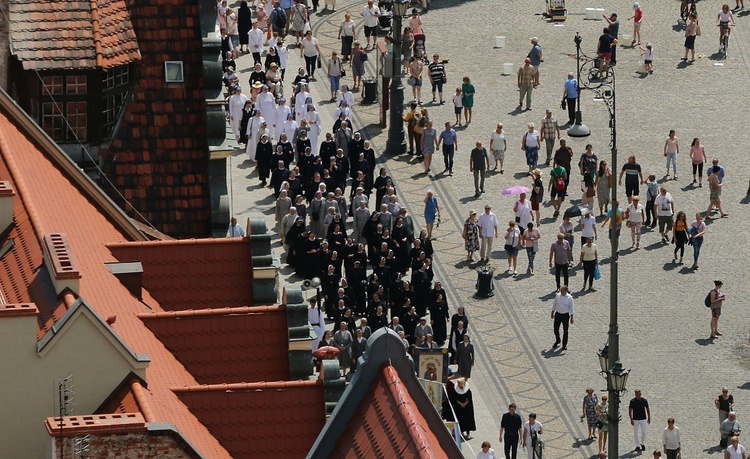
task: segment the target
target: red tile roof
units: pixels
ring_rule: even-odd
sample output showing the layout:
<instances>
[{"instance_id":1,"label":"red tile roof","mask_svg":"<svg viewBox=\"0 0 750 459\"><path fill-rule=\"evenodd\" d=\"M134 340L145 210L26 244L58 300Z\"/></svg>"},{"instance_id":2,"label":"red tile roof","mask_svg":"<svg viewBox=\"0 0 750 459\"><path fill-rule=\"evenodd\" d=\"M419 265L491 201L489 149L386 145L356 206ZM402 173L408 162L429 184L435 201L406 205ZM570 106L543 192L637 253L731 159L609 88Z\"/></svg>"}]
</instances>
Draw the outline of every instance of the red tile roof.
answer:
<instances>
[{"instance_id":1,"label":"red tile roof","mask_svg":"<svg viewBox=\"0 0 750 459\"><path fill-rule=\"evenodd\" d=\"M280 306L231 308L158 313L138 314L146 325L201 384L211 384L262 381L287 380L289 376L288 353L288 331L285 306Z\"/></svg>"},{"instance_id":2,"label":"red tile roof","mask_svg":"<svg viewBox=\"0 0 750 459\"><path fill-rule=\"evenodd\" d=\"M0 179L10 181L16 191L14 212L15 224L8 237L15 238L15 246L0 260L0 288L6 303L35 303L39 309L40 328L61 317L66 310L64 303L55 298L47 270L43 265L41 243L43 235L53 231L67 234L81 274L79 293L101 317L118 316L113 329L124 342L137 353L147 354L153 362L146 371L147 389L142 391L144 401L150 408L153 420L171 422L206 457L221 459L230 457L229 453L169 388L173 386L193 386L198 382L151 332L136 315L151 310L163 313L161 306L146 289L143 293L143 301L136 300L108 269L105 263L117 261L105 244L134 239L139 234L116 209L111 202L104 200L95 187L75 166L12 101L6 93L0 91Z\"/></svg>"},{"instance_id":3,"label":"red tile roof","mask_svg":"<svg viewBox=\"0 0 750 459\"><path fill-rule=\"evenodd\" d=\"M143 285L165 310L178 310L248 306L252 305L252 259L249 239L218 238L212 239L112 243L106 246L119 261L141 261L143 268Z\"/></svg>"},{"instance_id":4,"label":"red tile roof","mask_svg":"<svg viewBox=\"0 0 750 459\"><path fill-rule=\"evenodd\" d=\"M137 413L142 413L138 403L138 399L134 385L137 384L140 386L140 382L138 378L129 376L93 414L114 414Z\"/></svg>"},{"instance_id":5,"label":"red tile roof","mask_svg":"<svg viewBox=\"0 0 750 459\"><path fill-rule=\"evenodd\" d=\"M418 408L394 367L386 365L376 379L371 383L369 391L362 399L357 410L348 424L347 429L340 434L333 453L329 457L358 459L363 458L377 458L404 457L430 459L449 458Z\"/></svg>"},{"instance_id":6,"label":"red tile roof","mask_svg":"<svg viewBox=\"0 0 750 459\"><path fill-rule=\"evenodd\" d=\"M227 384L173 388L180 398L203 422L235 459L266 458L304 458L313 444L325 422L325 407L321 381L309 380L307 381L239 384Z\"/></svg>"},{"instance_id":7,"label":"red tile roof","mask_svg":"<svg viewBox=\"0 0 750 459\"><path fill-rule=\"evenodd\" d=\"M108 68L128 64L140 58L138 44L125 0L54 1L50 0L10 0L9 9L10 33L12 53L16 55L25 70L77 69Z\"/></svg>"}]
</instances>

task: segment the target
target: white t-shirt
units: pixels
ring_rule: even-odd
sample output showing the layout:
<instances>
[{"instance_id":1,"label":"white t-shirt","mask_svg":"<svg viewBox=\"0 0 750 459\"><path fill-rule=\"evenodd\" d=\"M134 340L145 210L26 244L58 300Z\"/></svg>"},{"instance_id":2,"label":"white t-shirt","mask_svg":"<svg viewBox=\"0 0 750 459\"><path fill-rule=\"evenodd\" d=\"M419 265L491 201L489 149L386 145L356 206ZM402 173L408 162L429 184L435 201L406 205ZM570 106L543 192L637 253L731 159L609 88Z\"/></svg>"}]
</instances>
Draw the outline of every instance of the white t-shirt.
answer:
<instances>
[{"instance_id":1,"label":"white t-shirt","mask_svg":"<svg viewBox=\"0 0 750 459\"><path fill-rule=\"evenodd\" d=\"M498 224L498 221L496 215L490 211L490 214L482 213L478 218L478 223L481 229L480 232L482 237L494 237L495 233L495 228Z\"/></svg>"},{"instance_id":2,"label":"white t-shirt","mask_svg":"<svg viewBox=\"0 0 750 459\"><path fill-rule=\"evenodd\" d=\"M582 237L594 237L595 233L596 219L593 217L585 218L585 217L581 219L581 223L583 227L581 234Z\"/></svg>"},{"instance_id":3,"label":"white t-shirt","mask_svg":"<svg viewBox=\"0 0 750 459\"><path fill-rule=\"evenodd\" d=\"M314 38L308 40L307 38L300 40L303 48L303 52L304 56L308 57L312 57L318 55L317 48L318 42L316 38L312 37Z\"/></svg>"},{"instance_id":4,"label":"white t-shirt","mask_svg":"<svg viewBox=\"0 0 750 459\"><path fill-rule=\"evenodd\" d=\"M536 421L533 426L531 426L529 421L528 421L524 423L524 428L526 431L526 441L527 447L531 447L531 432L532 430L536 432L537 432L542 429L542 425L540 422Z\"/></svg>"},{"instance_id":5,"label":"white t-shirt","mask_svg":"<svg viewBox=\"0 0 750 459\"><path fill-rule=\"evenodd\" d=\"M528 132L528 131L524 134L525 136L525 143L526 147L538 147L539 145L539 132L535 130L532 132Z\"/></svg>"},{"instance_id":6,"label":"white t-shirt","mask_svg":"<svg viewBox=\"0 0 750 459\"><path fill-rule=\"evenodd\" d=\"M505 131L503 131L499 134L494 130L491 135L491 140L492 150L499 151L505 151L505 140L506 138Z\"/></svg>"},{"instance_id":7,"label":"white t-shirt","mask_svg":"<svg viewBox=\"0 0 750 459\"><path fill-rule=\"evenodd\" d=\"M720 10L718 14L718 15L720 22L729 22L732 20L733 14L731 10L726 13L723 12L723 10Z\"/></svg>"},{"instance_id":8,"label":"white t-shirt","mask_svg":"<svg viewBox=\"0 0 750 459\"><path fill-rule=\"evenodd\" d=\"M592 243L591 247L588 246L588 244L584 244L581 249L583 256L583 260L586 261L592 261L596 260L596 253L597 249L595 244Z\"/></svg>"},{"instance_id":9,"label":"white t-shirt","mask_svg":"<svg viewBox=\"0 0 750 459\"><path fill-rule=\"evenodd\" d=\"M380 13L379 7L373 5L372 7L365 7L362 12L362 16L364 17L364 25L367 27L374 27L378 26L379 21L377 16L374 15Z\"/></svg>"},{"instance_id":10,"label":"white t-shirt","mask_svg":"<svg viewBox=\"0 0 750 459\"><path fill-rule=\"evenodd\" d=\"M518 247L520 240L520 232L518 228L514 227L513 229L506 231L504 237L507 237L504 244L516 247Z\"/></svg>"},{"instance_id":11,"label":"white t-shirt","mask_svg":"<svg viewBox=\"0 0 750 459\"><path fill-rule=\"evenodd\" d=\"M632 203L628 207L629 214L628 221L636 223L643 223L642 214L643 206L639 203L636 208Z\"/></svg>"},{"instance_id":12,"label":"white t-shirt","mask_svg":"<svg viewBox=\"0 0 750 459\"><path fill-rule=\"evenodd\" d=\"M743 459L743 455L746 451L744 446L738 444L736 448L735 449L734 445L730 445L726 448L726 452L729 453L729 459Z\"/></svg>"},{"instance_id":13,"label":"white t-shirt","mask_svg":"<svg viewBox=\"0 0 750 459\"><path fill-rule=\"evenodd\" d=\"M455 107L463 108L462 101L463 100L462 95L460 95L454 94L452 98L454 106Z\"/></svg>"},{"instance_id":14,"label":"white t-shirt","mask_svg":"<svg viewBox=\"0 0 750 459\"><path fill-rule=\"evenodd\" d=\"M341 25L342 25L343 29L341 35L343 37L353 37L354 35L355 24L353 20L348 21L344 20Z\"/></svg>"},{"instance_id":15,"label":"white t-shirt","mask_svg":"<svg viewBox=\"0 0 750 459\"><path fill-rule=\"evenodd\" d=\"M515 216L521 220L517 223L526 230L528 223L532 221L531 212L531 202L527 199L522 202L519 199L516 203L514 207L516 208Z\"/></svg>"},{"instance_id":16,"label":"white t-shirt","mask_svg":"<svg viewBox=\"0 0 750 459\"><path fill-rule=\"evenodd\" d=\"M654 201L654 205L656 210L657 216L672 216L673 214L672 208L671 204L673 201L672 195L668 192L663 196L660 192L657 196Z\"/></svg>"}]
</instances>

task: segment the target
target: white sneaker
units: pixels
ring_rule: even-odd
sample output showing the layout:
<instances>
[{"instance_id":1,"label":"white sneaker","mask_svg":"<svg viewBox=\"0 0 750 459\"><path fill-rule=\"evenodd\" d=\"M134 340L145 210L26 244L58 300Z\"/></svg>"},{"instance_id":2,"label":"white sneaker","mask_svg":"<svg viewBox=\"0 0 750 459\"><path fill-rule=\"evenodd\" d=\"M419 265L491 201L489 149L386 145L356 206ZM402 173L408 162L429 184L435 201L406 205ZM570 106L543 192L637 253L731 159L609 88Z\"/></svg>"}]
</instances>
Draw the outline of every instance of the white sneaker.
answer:
<instances>
[{"instance_id":1,"label":"white sneaker","mask_svg":"<svg viewBox=\"0 0 750 459\"><path fill-rule=\"evenodd\" d=\"M724 47L722 44L719 49L719 52L723 52L724 51Z\"/></svg>"}]
</instances>

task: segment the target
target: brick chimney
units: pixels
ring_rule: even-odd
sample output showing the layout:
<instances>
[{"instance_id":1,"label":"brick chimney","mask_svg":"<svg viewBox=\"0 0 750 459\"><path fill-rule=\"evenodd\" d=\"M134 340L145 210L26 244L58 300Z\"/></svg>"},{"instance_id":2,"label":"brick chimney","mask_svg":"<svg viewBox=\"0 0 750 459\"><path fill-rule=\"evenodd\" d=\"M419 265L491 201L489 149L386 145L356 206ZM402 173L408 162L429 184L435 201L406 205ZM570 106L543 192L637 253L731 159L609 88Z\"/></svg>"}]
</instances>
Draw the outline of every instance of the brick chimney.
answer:
<instances>
[{"instance_id":1,"label":"brick chimney","mask_svg":"<svg viewBox=\"0 0 750 459\"><path fill-rule=\"evenodd\" d=\"M51 233L43 235L43 247L45 264L47 267L52 278L56 293L58 295L67 288L76 294L80 296L79 285L81 274L73 257L69 241L66 235L62 233Z\"/></svg>"},{"instance_id":2,"label":"brick chimney","mask_svg":"<svg viewBox=\"0 0 750 459\"><path fill-rule=\"evenodd\" d=\"M0 233L5 232L14 221L14 200L15 192L9 181L0 181Z\"/></svg>"}]
</instances>

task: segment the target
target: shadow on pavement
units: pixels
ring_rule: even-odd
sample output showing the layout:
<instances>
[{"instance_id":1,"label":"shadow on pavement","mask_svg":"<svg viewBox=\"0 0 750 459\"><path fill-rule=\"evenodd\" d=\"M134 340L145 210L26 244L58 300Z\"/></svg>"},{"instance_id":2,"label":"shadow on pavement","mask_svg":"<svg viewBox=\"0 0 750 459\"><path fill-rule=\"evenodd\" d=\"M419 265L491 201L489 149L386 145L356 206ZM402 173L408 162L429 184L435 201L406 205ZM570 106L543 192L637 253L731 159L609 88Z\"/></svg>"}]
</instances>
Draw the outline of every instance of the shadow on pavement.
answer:
<instances>
[{"instance_id":1,"label":"shadow on pavement","mask_svg":"<svg viewBox=\"0 0 750 459\"><path fill-rule=\"evenodd\" d=\"M747 382L737 387L738 389L749 390L750 390L750 382Z\"/></svg>"},{"instance_id":2,"label":"shadow on pavement","mask_svg":"<svg viewBox=\"0 0 750 459\"><path fill-rule=\"evenodd\" d=\"M588 446L596 442L596 439L591 438L581 439L579 438L574 439L576 440L572 445L573 448L579 448L584 446ZM597 458L597 454L591 457L593 458Z\"/></svg>"},{"instance_id":3,"label":"shadow on pavement","mask_svg":"<svg viewBox=\"0 0 750 459\"><path fill-rule=\"evenodd\" d=\"M695 339L696 344L700 345L701 346L706 346L710 345L714 343L714 340L713 340L709 338L697 338L699 339Z\"/></svg>"},{"instance_id":4,"label":"shadow on pavement","mask_svg":"<svg viewBox=\"0 0 750 459\"><path fill-rule=\"evenodd\" d=\"M552 349L542 350L540 353L543 357L547 359L564 355L564 352L561 347L556 347L558 348Z\"/></svg>"},{"instance_id":5,"label":"shadow on pavement","mask_svg":"<svg viewBox=\"0 0 750 459\"><path fill-rule=\"evenodd\" d=\"M722 449L720 446L716 445L705 449L703 451L708 454L715 454L722 453Z\"/></svg>"}]
</instances>

